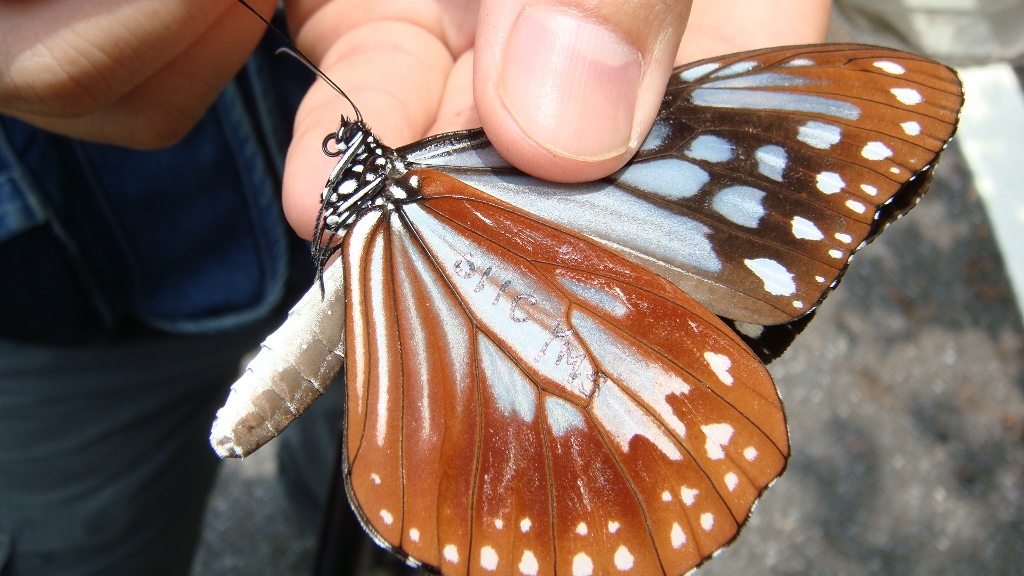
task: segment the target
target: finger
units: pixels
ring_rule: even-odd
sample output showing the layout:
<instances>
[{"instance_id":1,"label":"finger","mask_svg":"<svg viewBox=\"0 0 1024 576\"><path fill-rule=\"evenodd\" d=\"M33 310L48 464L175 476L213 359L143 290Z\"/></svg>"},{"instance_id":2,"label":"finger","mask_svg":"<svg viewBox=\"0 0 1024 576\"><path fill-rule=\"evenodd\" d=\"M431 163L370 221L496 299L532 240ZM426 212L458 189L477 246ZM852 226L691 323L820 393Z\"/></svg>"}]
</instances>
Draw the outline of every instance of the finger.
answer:
<instances>
[{"instance_id":1,"label":"finger","mask_svg":"<svg viewBox=\"0 0 1024 576\"><path fill-rule=\"evenodd\" d=\"M297 44L316 61L327 75L335 80L359 108L368 126L389 146L396 147L423 137L435 118L453 59L448 49L435 33L404 20L386 19L364 23L351 30L345 29L344 3L329 3L311 15L297 34ZM284 174L283 203L286 217L299 234L307 238L311 236L324 184L335 161L322 155L321 144L325 134L337 130L339 116L354 114L346 101L322 82L316 82L298 109Z\"/></svg>"},{"instance_id":2,"label":"finger","mask_svg":"<svg viewBox=\"0 0 1024 576\"><path fill-rule=\"evenodd\" d=\"M535 0L483 0L477 37L474 86L477 107L487 133L501 154L520 169L545 179L565 182L595 180L617 170L631 157L652 125L660 105L690 8L690 0L636 0L632 2L569 0L539 3Z\"/></svg>"},{"instance_id":3,"label":"finger","mask_svg":"<svg viewBox=\"0 0 1024 576\"><path fill-rule=\"evenodd\" d=\"M831 6L830 0L779 0L771 2L760 0L732 0L728 2L717 0L694 0L689 22L678 51L676 61L678 65L718 55L774 46L825 42L827 36Z\"/></svg>"},{"instance_id":4,"label":"finger","mask_svg":"<svg viewBox=\"0 0 1024 576\"><path fill-rule=\"evenodd\" d=\"M473 96L472 84L473 80L473 51L469 51L461 55L454 65L448 78L440 106L435 121L428 131L430 135L446 132L479 128L481 124L476 108Z\"/></svg>"}]
</instances>

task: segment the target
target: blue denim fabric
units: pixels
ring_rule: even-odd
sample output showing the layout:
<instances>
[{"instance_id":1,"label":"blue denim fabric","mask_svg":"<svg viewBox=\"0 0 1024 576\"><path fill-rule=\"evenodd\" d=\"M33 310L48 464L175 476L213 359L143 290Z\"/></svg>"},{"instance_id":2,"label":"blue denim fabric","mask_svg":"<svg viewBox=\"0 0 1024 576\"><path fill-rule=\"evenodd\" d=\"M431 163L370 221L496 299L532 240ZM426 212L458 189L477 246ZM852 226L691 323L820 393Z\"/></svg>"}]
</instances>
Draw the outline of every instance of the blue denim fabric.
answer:
<instances>
[{"instance_id":1,"label":"blue denim fabric","mask_svg":"<svg viewBox=\"0 0 1024 576\"><path fill-rule=\"evenodd\" d=\"M290 59L273 56L271 42L265 42L198 124L179 144L161 151L140 151L84 142L48 133L11 118L0 117L0 339L48 344L82 344L104 340L127 319L170 333L206 333L236 329L267 316L279 303L286 290L291 265L305 266L307 261L289 262L295 240L280 211L279 184L294 111L312 76Z\"/></svg>"}]
</instances>

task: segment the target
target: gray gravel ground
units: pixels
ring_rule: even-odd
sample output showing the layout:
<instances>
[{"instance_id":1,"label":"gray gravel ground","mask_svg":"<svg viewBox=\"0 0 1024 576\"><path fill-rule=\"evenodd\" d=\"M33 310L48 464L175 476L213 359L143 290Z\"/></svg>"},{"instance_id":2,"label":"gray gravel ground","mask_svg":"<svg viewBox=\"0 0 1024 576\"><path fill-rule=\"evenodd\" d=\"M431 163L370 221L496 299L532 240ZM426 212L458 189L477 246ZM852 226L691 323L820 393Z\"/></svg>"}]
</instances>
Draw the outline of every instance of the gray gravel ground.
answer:
<instances>
[{"instance_id":1,"label":"gray gravel ground","mask_svg":"<svg viewBox=\"0 0 1024 576\"><path fill-rule=\"evenodd\" d=\"M930 193L915 210L857 256L848 274L795 345L771 369L787 408L793 452L787 472L765 495L737 542L699 570L700 576L747 574L796 575L1024 575L1024 373L1024 330L983 212L962 158L955 146L946 153ZM291 514L274 479L274 458L265 451L244 462L229 462L222 470L208 514L194 576L307 575L316 532Z\"/></svg>"},{"instance_id":2,"label":"gray gravel ground","mask_svg":"<svg viewBox=\"0 0 1024 576\"><path fill-rule=\"evenodd\" d=\"M310 574L318 535L314 522L304 521L290 504L278 482L276 461L277 443L276 439L245 460L227 460L221 467L206 514L200 546L193 567L193 576L297 576Z\"/></svg>"}]
</instances>

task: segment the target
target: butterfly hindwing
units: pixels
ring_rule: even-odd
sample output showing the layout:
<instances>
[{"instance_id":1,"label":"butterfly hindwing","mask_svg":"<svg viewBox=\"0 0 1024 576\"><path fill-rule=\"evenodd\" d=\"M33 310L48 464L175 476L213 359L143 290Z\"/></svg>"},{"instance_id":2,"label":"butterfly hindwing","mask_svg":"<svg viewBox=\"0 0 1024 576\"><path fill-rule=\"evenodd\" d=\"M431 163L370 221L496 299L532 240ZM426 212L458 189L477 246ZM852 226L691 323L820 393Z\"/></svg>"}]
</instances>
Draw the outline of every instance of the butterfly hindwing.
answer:
<instances>
[{"instance_id":1,"label":"butterfly hindwing","mask_svg":"<svg viewBox=\"0 0 1024 576\"><path fill-rule=\"evenodd\" d=\"M421 170L409 176L418 179L422 197L395 209L366 213L347 235L345 250L349 295L349 409L346 438L349 487L365 524L394 551L450 573L599 574L636 566L641 574L681 574L733 538L759 494L783 469L789 446L781 404L765 368L730 329L673 285L590 241L553 227L441 173Z\"/></svg>"}]
</instances>

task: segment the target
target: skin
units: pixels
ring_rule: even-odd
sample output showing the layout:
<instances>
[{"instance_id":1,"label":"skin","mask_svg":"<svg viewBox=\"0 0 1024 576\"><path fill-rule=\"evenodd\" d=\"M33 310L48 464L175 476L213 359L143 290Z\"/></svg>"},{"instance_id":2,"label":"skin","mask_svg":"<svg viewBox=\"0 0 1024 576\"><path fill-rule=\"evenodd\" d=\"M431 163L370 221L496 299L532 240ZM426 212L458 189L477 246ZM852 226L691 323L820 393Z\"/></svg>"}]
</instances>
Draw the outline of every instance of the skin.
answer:
<instances>
[{"instance_id":1,"label":"skin","mask_svg":"<svg viewBox=\"0 0 1024 576\"><path fill-rule=\"evenodd\" d=\"M500 152L517 167L538 177L565 182L593 180L614 172L630 158L654 120L672 66L715 55L768 46L823 42L828 28L830 0L730 0L642 0L391 0L371 3L359 0L289 0L285 7L296 45L358 104L367 123L386 144L396 147L436 133L483 126ZM192 128L247 57L263 33L263 25L234 0L21 0L0 3L0 112L45 129L77 138L141 149L158 149L176 143ZM283 201L287 219L301 236L310 238L323 184L334 162L319 150L324 135L336 128L339 114L353 115L347 104L321 81L313 85L299 109L286 164ZM543 38L577 38L560 52L543 42ZM272 13L277 0L248 0L263 15Z\"/></svg>"}]
</instances>

